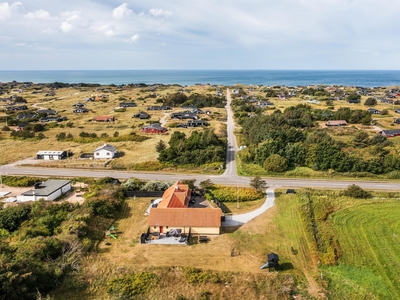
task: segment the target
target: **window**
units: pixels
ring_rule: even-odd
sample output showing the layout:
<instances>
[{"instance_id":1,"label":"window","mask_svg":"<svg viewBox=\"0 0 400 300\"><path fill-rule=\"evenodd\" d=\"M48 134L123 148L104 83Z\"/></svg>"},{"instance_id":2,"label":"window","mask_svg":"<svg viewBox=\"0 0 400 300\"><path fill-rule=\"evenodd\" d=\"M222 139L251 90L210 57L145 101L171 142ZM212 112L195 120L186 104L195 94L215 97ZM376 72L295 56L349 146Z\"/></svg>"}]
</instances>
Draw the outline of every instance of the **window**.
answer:
<instances>
[{"instance_id":1,"label":"window","mask_svg":"<svg viewBox=\"0 0 400 300\"><path fill-rule=\"evenodd\" d=\"M156 229L156 226L154 226L153 229Z\"/></svg>"},{"instance_id":2,"label":"window","mask_svg":"<svg viewBox=\"0 0 400 300\"><path fill-rule=\"evenodd\" d=\"M166 229L168 229L168 226L166 226Z\"/></svg>"},{"instance_id":3,"label":"window","mask_svg":"<svg viewBox=\"0 0 400 300\"><path fill-rule=\"evenodd\" d=\"M110 152L107 152L108 157L110 154Z\"/></svg>"},{"instance_id":4,"label":"window","mask_svg":"<svg viewBox=\"0 0 400 300\"><path fill-rule=\"evenodd\" d=\"M99 156L100 154L101 153L97 152L96 155Z\"/></svg>"}]
</instances>

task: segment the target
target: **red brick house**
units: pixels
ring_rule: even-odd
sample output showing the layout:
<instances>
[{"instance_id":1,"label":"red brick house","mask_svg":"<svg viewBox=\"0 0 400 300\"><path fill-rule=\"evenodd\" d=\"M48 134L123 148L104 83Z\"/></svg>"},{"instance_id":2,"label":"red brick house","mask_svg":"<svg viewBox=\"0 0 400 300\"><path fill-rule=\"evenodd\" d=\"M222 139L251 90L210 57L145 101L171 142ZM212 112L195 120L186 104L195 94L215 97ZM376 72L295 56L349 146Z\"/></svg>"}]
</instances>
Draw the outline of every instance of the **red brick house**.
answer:
<instances>
[{"instance_id":1,"label":"red brick house","mask_svg":"<svg viewBox=\"0 0 400 300\"><path fill-rule=\"evenodd\" d=\"M159 134L164 133L168 130L166 129L168 128L162 127L160 123L154 123L147 126L142 127L142 132L146 133L150 133Z\"/></svg>"}]
</instances>

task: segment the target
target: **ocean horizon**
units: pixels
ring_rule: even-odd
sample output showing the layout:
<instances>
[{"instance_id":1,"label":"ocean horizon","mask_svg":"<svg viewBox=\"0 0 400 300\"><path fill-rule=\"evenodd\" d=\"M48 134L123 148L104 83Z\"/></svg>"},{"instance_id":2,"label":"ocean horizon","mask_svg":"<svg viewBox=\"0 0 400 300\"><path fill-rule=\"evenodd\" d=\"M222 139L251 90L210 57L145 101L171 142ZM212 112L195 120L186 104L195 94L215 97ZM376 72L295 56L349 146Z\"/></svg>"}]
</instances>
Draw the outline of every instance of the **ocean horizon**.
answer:
<instances>
[{"instance_id":1,"label":"ocean horizon","mask_svg":"<svg viewBox=\"0 0 400 300\"><path fill-rule=\"evenodd\" d=\"M229 86L237 84L250 85L249 84L270 86L274 85L295 86L318 85L335 85L369 87L392 86L400 86L400 70L25 70L10 70L0 71L0 82L9 82L14 81L23 82L46 83L60 82L67 83L86 83L106 85L111 84L121 85L124 84L136 84L140 83L149 84L176 84L184 86L188 86L198 84L205 84Z\"/></svg>"}]
</instances>

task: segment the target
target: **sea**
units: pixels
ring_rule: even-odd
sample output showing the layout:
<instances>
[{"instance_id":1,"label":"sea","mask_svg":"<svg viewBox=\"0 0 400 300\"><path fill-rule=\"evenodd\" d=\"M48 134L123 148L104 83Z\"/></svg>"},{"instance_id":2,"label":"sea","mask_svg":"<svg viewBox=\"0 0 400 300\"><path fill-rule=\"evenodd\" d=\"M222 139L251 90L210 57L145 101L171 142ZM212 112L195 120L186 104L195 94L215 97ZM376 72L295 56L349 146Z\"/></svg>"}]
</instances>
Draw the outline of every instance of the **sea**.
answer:
<instances>
[{"instance_id":1,"label":"sea","mask_svg":"<svg viewBox=\"0 0 400 300\"><path fill-rule=\"evenodd\" d=\"M26 70L6 71L0 70L0 82L9 82L13 81L22 82L47 83L59 82L66 83L89 83L105 85L112 84L118 85L129 84L177 84L183 86L189 86L197 84L208 84L215 85L232 86L236 84L274 86L272 85L291 86L324 85L336 85L366 87L400 86L400 70Z\"/></svg>"}]
</instances>

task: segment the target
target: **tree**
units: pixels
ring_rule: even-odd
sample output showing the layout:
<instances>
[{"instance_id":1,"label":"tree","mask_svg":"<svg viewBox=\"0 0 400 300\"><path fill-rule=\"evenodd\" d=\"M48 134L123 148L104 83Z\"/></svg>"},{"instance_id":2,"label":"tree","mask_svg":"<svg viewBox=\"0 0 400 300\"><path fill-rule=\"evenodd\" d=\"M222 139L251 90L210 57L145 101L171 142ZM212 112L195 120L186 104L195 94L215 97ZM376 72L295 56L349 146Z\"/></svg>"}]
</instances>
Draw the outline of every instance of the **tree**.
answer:
<instances>
[{"instance_id":1,"label":"tree","mask_svg":"<svg viewBox=\"0 0 400 300\"><path fill-rule=\"evenodd\" d=\"M113 136L116 137L120 136L119 135L119 132L117 131L115 132L114 132Z\"/></svg>"},{"instance_id":2,"label":"tree","mask_svg":"<svg viewBox=\"0 0 400 300\"><path fill-rule=\"evenodd\" d=\"M264 168L269 172L285 172L287 168L287 160L283 157L278 154L273 154L264 160Z\"/></svg>"},{"instance_id":3,"label":"tree","mask_svg":"<svg viewBox=\"0 0 400 300\"><path fill-rule=\"evenodd\" d=\"M261 177L259 176L257 176L250 181L250 186L254 187L257 191L263 191L267 186L267 184L265 180L261 179Z\"/></svg>"},{"instance_id":4,"label":"tree","mask_svg":"<svg viewBox=\"0 0 400 300\"><path fill-rule=\"evenodd\" d=\"M367 99L366 100L364 103L365 106L373 106L377 105L377 100L371 97Z\"/></svg>"},{"instance_id":5,"label":"tree","mask_svg":"<svg viewBox=\"0 0 400 300\"><path fill-rule=\"evenodd\" d=\"M37 138L41 140L45 138L45 135L41 132L40 132L37 137Z\"/></svg>"},{"instance_id":6,"label":"tree","mask_svg":"<svg viewBox=\"0 0 400 300\"><path fill-rule=\"evenodd\" d=\"M162 140L160 140L156 145L156 151L159 153L166 149L166 145L164 141Z\"/></svg>"},{"instance_id":7,"label":"tree","mask_svg":"<svg viewBox=\"0 0 400 300\"><path fill-rule=\"evenodd\" d=\"M2 129L2 131L11 131L11 130L8 126L4 126Z\"/></svg>"},{"instance_id":8,"label":"tree","mask_svg":"<svg viewBox=\"0 0 400 300\"><path fill-rule=\"evenodd\" d=\"M371 196L371 194L360 187L360 186L353 184L349 186L348 187L344 192L344 195L347 196L355 198L370 198Z\"/></svg>"},{"instance_id":9,"label":"tree","mask_svg":"<svg viewBox=\"0 0 400 300\"><path fill-rule=\"evenodd\" d=\"M363 131L360 131L355 135L354 142L356 146L356 147L363 148L367 147L369 144L369 136L367 132Z\"/></svg>"},{"instance_id":10,"label":"tree","mask_svg":"<svg viewBox=\"0 0 400 300\"><path fill-rule=\"evenodd\" d=\"M387 109L384 109L381 111L381 115L387 115L388 114L388 110Z\"/></svg>"},{"instance_id":11,"label":"tree","mask_svg":"<svg viewBox=\"0 0 400 300\"><path fill-rule=\"evenodd\" d=\"M206 190L211 188L215 185L214 184L210 179L206 179L208 180L202 181L200 182L199 185L203 190Z\"/></svg>"}]
</instances>

